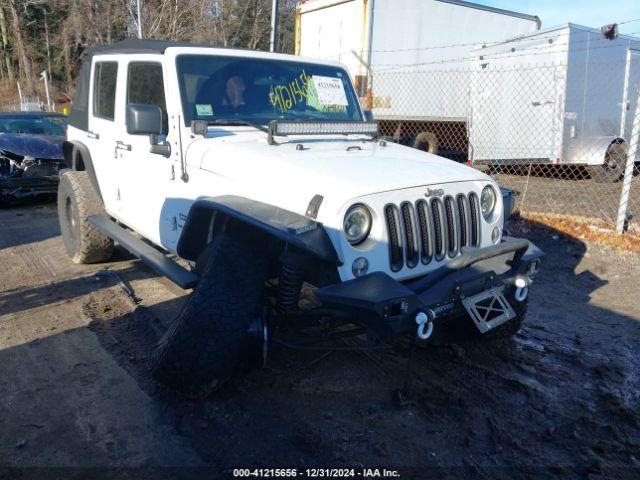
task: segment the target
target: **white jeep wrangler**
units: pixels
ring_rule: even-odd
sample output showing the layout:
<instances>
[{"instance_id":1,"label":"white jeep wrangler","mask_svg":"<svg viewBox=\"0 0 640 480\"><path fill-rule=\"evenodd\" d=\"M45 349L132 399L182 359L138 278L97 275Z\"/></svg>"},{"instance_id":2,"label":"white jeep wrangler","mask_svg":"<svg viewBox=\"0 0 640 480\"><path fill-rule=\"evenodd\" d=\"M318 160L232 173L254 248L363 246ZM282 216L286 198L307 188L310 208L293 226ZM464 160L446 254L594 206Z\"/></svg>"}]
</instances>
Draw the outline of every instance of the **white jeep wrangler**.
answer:
<instances>
[{"instance_id":1,"label":"white jeep wrangler","mask_svg":"<svg viewBox=\"0 0 640 480\"><path fill-rule=\"evenodd\" d=\"M503 236L503 221L511 212L514 197L481 172L440 157L378 139L377 126L360 107L346 68L337 63L262 52L224 49L176 42L129 40L109 46L98 46L87 52L79 79L64 148L68 170L62 175L58 195L59 218L65 246L74 263L102 262L109 258L115 241L183 288L195 290L158 345L152 369L158 379L183 390L206 391L228 378L239 360L265 361L269 339L301 348L334 348L341 337L365 334L370 346L408 334L425 341L442 321L469 328L468 333L482 338L514 335L524 317L529 285L543 253L526 240ZM300 302L303 283L314 287L310 302ZM175 256L189 262L190 270L175 261Z\"/></svg>"}]
</instances>

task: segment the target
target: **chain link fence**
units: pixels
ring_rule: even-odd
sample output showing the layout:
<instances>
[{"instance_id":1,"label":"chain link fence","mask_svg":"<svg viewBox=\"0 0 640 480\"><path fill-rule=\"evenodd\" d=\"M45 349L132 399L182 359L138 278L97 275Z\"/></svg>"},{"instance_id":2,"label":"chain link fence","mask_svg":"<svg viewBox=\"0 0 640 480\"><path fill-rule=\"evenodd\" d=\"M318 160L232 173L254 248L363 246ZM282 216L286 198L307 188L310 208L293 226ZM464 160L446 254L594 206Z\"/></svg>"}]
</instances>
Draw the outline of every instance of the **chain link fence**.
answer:
<instances>
[{"instance_id":1,"label":"chain link fence","mask_svg":"<svg viewBox=\"0 0 640 480\"><path fill-rule=\"evenodd\" d=\"M522 215L554 215L571 216L602 228L637 229L640 216L640 168L632 138L634 123L638 132L640 125L640 109L638 105L640 86L640 51L626 48L607 51L605 46L598 55L592 51L575 61L542 62L536 59L537 52L488 54L446 64L380 67L372 74L371 95L366 99L380 125L381 133L386 139L438 154L456 161L467 163L493 176L499 184L517 192L516 210Z\"/></svg>"},{"instance_id":2,"label":"chain link fence","mask_svg":"<svg viewBox=\"0 0 640 480\"><path fill-rule=\"evenodd\" d=\"M0 105L0 111L5 112L32 111L46 111L46 105L37 96L33 97L25 97L18 98L10 102L6 102Z\"/></svg>"}]
</instances>

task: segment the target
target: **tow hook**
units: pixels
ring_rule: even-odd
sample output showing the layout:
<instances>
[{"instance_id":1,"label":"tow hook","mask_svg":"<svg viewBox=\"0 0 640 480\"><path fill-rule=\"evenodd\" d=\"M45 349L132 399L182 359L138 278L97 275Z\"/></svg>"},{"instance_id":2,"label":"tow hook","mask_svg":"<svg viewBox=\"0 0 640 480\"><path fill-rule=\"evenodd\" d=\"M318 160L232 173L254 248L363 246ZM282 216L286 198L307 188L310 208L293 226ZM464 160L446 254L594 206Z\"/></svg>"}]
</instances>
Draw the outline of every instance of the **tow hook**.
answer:
<instances>
[{"instance_id":1,"label":"tow hook","mask_svg":"<svg viewBox=\"0 0 640 480\"><path fill-rule=\"evenodd\" d=\"M435 314L431 309L426 309L426 311L421 311L417 313L415 317L415 321L417 325L417 338L423 341L425 341L431 337L434 328L433 321L435 318Z\"/></svg>"},{"instance_id":2,"label":"tow hook","mask_svg":"<svg viewBox=\"0 0 640 480\"><path fill-rule=\"evenodd\" d=\"M514 294L514 298L517 302L521 303L525 301L528 295L528 288L532 280L525 276L520 276L515 279L514 285L517 287Z\"/></svg>"}]
</instances>

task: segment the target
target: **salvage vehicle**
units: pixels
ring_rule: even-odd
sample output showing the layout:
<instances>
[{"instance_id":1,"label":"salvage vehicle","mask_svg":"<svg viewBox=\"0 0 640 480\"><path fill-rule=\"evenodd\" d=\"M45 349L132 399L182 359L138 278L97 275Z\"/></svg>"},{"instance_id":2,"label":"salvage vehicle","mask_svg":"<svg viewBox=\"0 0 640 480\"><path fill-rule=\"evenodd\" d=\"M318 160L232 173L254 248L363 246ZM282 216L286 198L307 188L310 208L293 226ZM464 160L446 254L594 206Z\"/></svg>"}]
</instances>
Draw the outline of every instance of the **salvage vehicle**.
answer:
<instances>
[{"instance_id":1,"label":"salvage vehicle","mask_svg":"<svg viewBox=\"0 0 640 480\"><path fill-rule=\"evenodd\" d=\"M64 165L62 145L65 139L65 116L61 114L42 112L1 112L0 117L0 204L5 203L11 199L29 197L47 194L55 194L57 190L59 169Z\"/></svg>"},{"instance_id":2,"label":"salvage vehicle","mask_svg":"<svg viewBox=\"0 0 640 480\"><path fill-rule=\"evenodd\" d=\"M68 170L61 177L57 210L66 250L75 263L108 261L115 241L182 288L195 290L156 347L152 368L155 378L183 391L205 393L231 377L236 365L264 363L270 342L306 349L340 348L346 337L357 336L367 348L408 337L424 343L439 324L456 323L481 340L514 336L525 316L529 286L538 269L542 252L527 240L503 235L503 223L511 211L514 197L481 172L437 156L379 139L376 124L360 106L347 70L340 63L276 54L152 40L129 40L88 50L83 63L64 148Z\"/></svg>"}]
</instances>

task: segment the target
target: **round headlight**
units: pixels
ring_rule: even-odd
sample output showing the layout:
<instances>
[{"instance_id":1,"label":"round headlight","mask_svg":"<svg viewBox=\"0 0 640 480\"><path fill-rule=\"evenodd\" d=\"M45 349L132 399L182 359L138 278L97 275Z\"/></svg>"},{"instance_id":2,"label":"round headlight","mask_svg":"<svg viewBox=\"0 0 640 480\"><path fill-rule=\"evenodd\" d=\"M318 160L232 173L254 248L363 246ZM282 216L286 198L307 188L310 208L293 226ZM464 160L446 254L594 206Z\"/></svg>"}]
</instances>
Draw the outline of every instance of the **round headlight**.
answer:
<instances>
[{"instance_id":1,"label":"round headlight","mask_svg":"<svg viewBox=\"0 0 640 480\"><path fill-rule=\"evenodd\" d=\"M491 216L494 210L496 203L496 194L494 188L488 185L483 188L481 195L481 208L483 216L487 219Z\"/></svg>"},{"instance_id":2,"label":"round headlight","mask_svg":"<svg viewBox=\"0 0 640 480\"><path fill-rule=\"evenodd\" d=\"M371 227L371 215L368 208L364 205L360 204L355 204L349 208L344 218L343 226L345 234L350 244L356 245L364 241L369 234Z\"/></svg>"}]
</instances>

